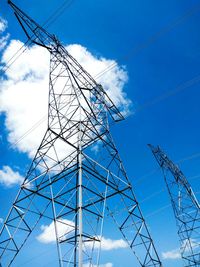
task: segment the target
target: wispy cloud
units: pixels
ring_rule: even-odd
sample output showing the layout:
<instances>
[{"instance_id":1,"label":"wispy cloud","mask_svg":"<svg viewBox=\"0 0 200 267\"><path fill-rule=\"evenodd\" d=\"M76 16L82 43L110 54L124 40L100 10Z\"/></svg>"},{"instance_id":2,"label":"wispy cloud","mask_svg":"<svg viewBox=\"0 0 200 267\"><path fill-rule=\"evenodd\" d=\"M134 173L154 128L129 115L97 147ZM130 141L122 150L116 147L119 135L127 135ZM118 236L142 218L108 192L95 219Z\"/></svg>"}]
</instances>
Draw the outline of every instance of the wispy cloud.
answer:
<instances>
[{"instance_id":1,"label":"wispy cloud","mask_svg":"<svg viewBox=\"0 0 200 267\"><path fill-rule=\"evenodd\" d=\"M181 248L177 248L166 252L162 252L162 258L165 259L169 259L173 260L180 259L181 257L181 251L182 251L184 255L184 253L188 253L191 249L192 248L193 250L198 249L199 249L199 242L198 242L194 239L187 239L189 240L184 240L184 241L181 246Z\"/></svg>"},{"instance_id":2,"label":"wispy cloud","mask_svg":"<svg viewBox=\"0 0 200 267\"><path fill-rule=\"evenodd\" d=\"M4 19L0 17L0 33L2 33L6 30L7 26L7 21Z\"/></svg>"},{"instance_id":3,"label":"wispy cloud","mask_svg":"<svg viewBox=\"0 0 200 267\"><path fill-rule=\"evenodd\" d=\"M115 240L113 239L102 237L103 238L98 237L99 240L101 240L101 250L107 251L112 250L127 248L128 246L127 242L126 242L122 239ZM97 242L95 242L94 248L97 249L98 249L100 244L99 244L98 240ZM86 246L92 248L93 246L93 244L88 242Z\"/></svg>"},{"instance_id":4,"label":"wispy cloud","mask_svg":"<svg viewBox=\"0 0 200 267\"><path fill-rule=\"evenodd\" d=\"M97 266L98 265L92 265L94 267L113 267L113 264L111 263L104 263L106 264L101 264ZM90 267L91 265L92 264L83 264L83 267Z\"/></svg>"},{"instance_id":5,"label":"wispy cloud","mask_svg":"<svg viewBox=\"0 0 200 267\"><path fill-rule=\"evenodd\" d=\"M7 21L4 19L0 17L0 35L1 33L0 40L0 51L4 49L6 46L8 42L8 40L10 36L10 34L8 33L4 35L2 35L6 29L7 27Z\"/></svg>"},{"instance_id":6,"label":"wispy cloud","mask_svg":"<svg viewBox=\"0 0 200 267\"><path fill-rule=\"evenodd\" d=\"M8 40L10 36L8 33L6 35L0 38L0 51L6 47Z\"/></svg>"},{"instance_id":7,"label":"wispy cloud","mask_svg":"<svg viewBox=\"0 0 200 267\"><path fill-rule=\"evenodd\" d=\"M3 166L2 170L0 170L0 183L7 187L11 187L17 184L21 184L22 183L24 179L19 173L20 172L14 171L8 166Z\"/></svg>"},{"instance_id":8,"label":"wispy cloud","mask_svg":"<svg viewBox=\"0 0 200 267\"><path fill-rule=\"evenodd\" d=\"M168 259L173 260L180 259L181 257L180 251L179 249L175 249L170 251L164 252L162 252L162 258L164 259Z\"/></svg>"}]
</instances>

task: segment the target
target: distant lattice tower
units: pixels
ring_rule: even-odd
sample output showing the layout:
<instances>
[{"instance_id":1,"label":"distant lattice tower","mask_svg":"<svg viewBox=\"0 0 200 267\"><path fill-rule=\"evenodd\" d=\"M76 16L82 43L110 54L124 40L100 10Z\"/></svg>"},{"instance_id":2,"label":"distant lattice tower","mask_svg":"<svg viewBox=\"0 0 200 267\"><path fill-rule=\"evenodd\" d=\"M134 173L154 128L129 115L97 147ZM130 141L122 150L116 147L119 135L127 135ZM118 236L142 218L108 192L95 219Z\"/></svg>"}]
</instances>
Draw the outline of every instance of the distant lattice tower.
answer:
<instances>
[{"instance_id":1,"label":"distant lattice tower","mask_svg":"<svg viewBox=\"0 0 200 267\"><path fill-rule=\"evenodd\" d=\"M200 206L198 201L195 196L191 187L186 178L177 165L172 162L168 157L161 149L160 146L156 147L149 145L155 157L163 172L164 177L170 197L178 229L178 233L180 240L181 247L180 248L181 255L184 262L184 267L196 266L200 266Z\"/></svg>"},{"instance_id":2,"label":"distant lattice tower","mask_svg":"<svg viewBox=\"0 0 200 267\"><path fill-rule=\"evenodd\" d=\"M0 253L1 265L5 267L10 266L32 232L36 227L40 219L48 219L54 222L59 262L59 266L71 266L76 267L91 266L99 266L99 251L97 247L101 248L103 223L105 213L110 215L118 226L123 237L137 258L139 266L148 267L152 266L159 267L161 263L157 253L129 181L110 133L109 124L111 120L118 121L123 119L122 115L104 90L80 65L67 51L54 35L50 34L9 0L10 7L12 7L19 22L27 36L31 44L36 44L43 47L50 52L49 100L48 117L48 128L32 162L31 166L9 213L0 234ZM121 210L120 213L116 213L112 205L117 202ZM61 224L65 226L66 231L60 235L58 229ZM99 153L94 152L96 146Z\"/></svg>"}]
</instances>

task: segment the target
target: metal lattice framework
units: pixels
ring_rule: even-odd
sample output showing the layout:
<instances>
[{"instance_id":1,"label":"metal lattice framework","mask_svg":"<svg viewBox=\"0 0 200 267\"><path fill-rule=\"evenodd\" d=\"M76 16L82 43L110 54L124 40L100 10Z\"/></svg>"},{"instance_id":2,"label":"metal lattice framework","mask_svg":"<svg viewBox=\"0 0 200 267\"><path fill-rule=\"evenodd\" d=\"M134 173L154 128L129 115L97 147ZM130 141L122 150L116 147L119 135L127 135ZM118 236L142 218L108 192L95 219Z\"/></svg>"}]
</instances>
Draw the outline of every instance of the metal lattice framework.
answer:
<instances>
[{"instance_id":1,"label":"metal lattice framework","mask_svg":"<svg viewBox=\"0 0 200 267\"><path fill-rule=\"evenodd\" d=\"M31 43L39 45L47 49L50 53L49 109L48 114L48 128L33 160L31 166L0 232L0 257L2 267L10 266L41 218L54 222L59 262L59 266L66 266L81 267L85 264L90 267L99 265L99 252L101 245L103 224L105 212L113 218L124 238L137 258L139 265L144 267L161 266L160 261L139 206L122 164L117 150L110 134L109 125L110 120L118 121L123 119L122 115L104 90L80 65L66 50L64 46L59 42L55 36L48 33L14 4L9 0L10 5L13 9L17 18ZM113 202L122 208L120 213L115 212ZM60 232L60 225L64 231Z\"/></svg>"},{"instance_id":2,"label":"metal lattice framework","mask_svg":"<svg viewBox=\"0 0 200 267\"><path fill-rule=\"evenodd\" d=\"M200 206L198 201L195 196L191 187L186 178L177 165L172 162L168 157L161 149L160 146L156 147L149 145L158 163L162 169L167 187L170 197L176 221L178 228L178 233L180 240L181 248L180 246L181 255L184 261L184 267L195 266L200 266Z\"/></svg>"}]
</instances>

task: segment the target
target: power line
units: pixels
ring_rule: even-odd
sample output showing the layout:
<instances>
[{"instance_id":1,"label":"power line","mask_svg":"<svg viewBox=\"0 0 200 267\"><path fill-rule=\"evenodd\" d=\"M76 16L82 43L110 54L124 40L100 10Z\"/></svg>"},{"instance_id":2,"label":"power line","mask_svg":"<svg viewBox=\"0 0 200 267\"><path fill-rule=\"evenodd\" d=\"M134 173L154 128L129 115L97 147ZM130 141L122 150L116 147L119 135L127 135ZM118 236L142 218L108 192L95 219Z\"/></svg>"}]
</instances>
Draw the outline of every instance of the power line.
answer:
<instances>
[{"instance_id":1,"label":"power line","mask_svg":"<svg viewBox=\"0 0 200 267\"><path fill-rule=\"evenodd\" d=\"M158 172L160 169L158 168L154 168L156 169L151 170L149 173L145 174L142 176L136 181L134 185L135 185L142 182L142 181L146 180L146 178L151 176Z\"/></svg>"},{"instance_id":2,"label":"power line","mask_svg":"<svg viewBox=\"0 0 200 267\"><path fill-rule=\"evenodd\" d=\"M166 93L157 97L151 101L146 103L136 110L138 112L143 110L146 109L146 108L158 103L163 100L181 91L190 87L195 84L200 82L200 75L197 76L183 83L174 89L169 91ZM35 124L20 137L14 144L15 145L22 141L24 138L25 137L38 127L43 121L40 124L41 119ZM199 153L189 156L188 160L192 157L199 157L200 155L200 153ZM186 157L185 159L181 159L180 161L186 161L187 159ZM153 173L158 170L152 170ZM30 129L34 128L33 129L33 130ZM148 176L150 175L148 174L147 174Z\"/></svg>"},{"instance_id":3,"label":"power line","mask_svg":"<svg viewBox=\"0 0 200 267\"><path fill-rule=\"evenodd\" d=\"M137 112L145 109L148 107L158 103L173 95L174 95L183 90L190 87L195 84L199 83L200 81L200 75L197 75L197 76L191 79L184 82L174 89L169 91L161 95L146 103L137 109L136 110ZM188 12L182 17L177 20L176 22L169 26L165 28L154 36L154 39L153 37L149 38L152 40L156 40L155 36L160 36L162 32L167 32L167 30L171 29L176 25L182 21L189 16L191 16L194 12L200 8L200 5L198 5L192 9ZM97 75L93 78L98 79L104 75L104 74L112 69L117 66L117 63L113 63L101 72L97 74ZM71 0L69 3L68 7L71 5L73 0ZM146 47L144 44L138 47ZM21 141L19 141L17 139L16 144ZM8 67L9 68L16 60ZM45 24L48 22L46 21L44 24ZM24 52L26 51L22 51L22 53ZM20 139L24 139L22 138L20 137ZM21 54L17 57L18 58ZM30 130L26 131L29 132L29 131Z\"/></svg>"},{"instance_id":4,"label":"power line","mask_svg":"<svg viewBox=\"0 0 200 267\"><path fill-rule=\"evenodd\" d=\"M190 80L187 81L178 87L173 90L171 90L168 94L164 94L163 97L157 97L155 100L157 101L152 101L151 104L155 104L161 101L165 98L170 96L176 92L177 93L182 90L189 87L190 86L198 81L199 83L200 79L200 75L198 75L196 79L194 78ZM17 145L20 142L28 135L32 132L43 123L46 119L47 114L44 117L37 122L28 130L11 146L10 147ZM200 154L199 152L191 155L178 160L177 163L179 163L196 158L200 156ZM156 168L149 172L151 173L146 174L137 181L136 180L136 184L141 181L145 180L145 178L150 176L154 174L158 171L159 168ZM148 104L144 105L143 106L143 107L139 109L139 111L151 105L150 104L149 102ZM185 83L185 87L184 85ZM158 100L159 98L159 101Z\"/></svg>"},{"instance_id":5,"label":"power line","mask_svg":"<svg viewBox=\"0 0 200 267\"><path fill-rule=\"evenodd\" d=\"M153 100L149 101L142 105L137 109L136 110L137 112L146 109L148 107L152 106L166 99L171 96L176 94L194 85L199 83L200 81L200 74L182 83L173 89L168 91L165 93L159 96L154 98Z\"/></svg>"},{"instance_id":6,"label":"power line","mask_svg":"<svg viewBox=\"0 0 200 267\"><path fill-rule=\"evenodd\" d=\"M130 217L137 230L132 236L132 230L129 245L141 265L146 265L146 259L153 264L157 262L156 266L161 266L160 260L140 209L131 187L120 158L109 131L108 110L111 106L111 116L115 119L120 118L118 109L106 94L102 87L102 96L93 98L85 94L85 89L90 90L98 85L93 79L61 45L54 42L54 38L50 36L54 50L49 52L54 56L51 56L49 81L51 86L51 91L49 97L49 122L47 130L38 149L16 199L5 221L0 236L4 240L7 232L11 233L9 240L1 241L5 244L1 257L3 258L9 250L11 255L7 261L8 265L13 262L30 235L35 228L41 217L48 217L55 225L55 231L59 262L61 266L67 262L81 266L85 263L95 264L99 257L93 253L94 247L90 248L85 252L82 248L86 247L86 242L98 240L101 233L101 223L103 226L104 203L107 197L104 187L108 188L109 198L118 195L126 208L126 213L122 223L124 227L120 230L123 237L128 241L130 236L127 232ZM41 27L24 13L22 20L29 26L36 39L39 35L39 42L44 43L46 38ZM70 237L58 234L57 223L69 218L73 221ZM100 160L94 150L89 157L85 149L100 140L104 159ZM55 81L61 77L68 77L62 92L58 91ZM60 154L58 139L62 140L62 144L69 152L64 156ZM20 215L10 224L10 218L14 216L18 208L23 211L23 219ZM43 192L39 197L39 203L43 197L42 206L36 204L36 200L32 198L33 194L37 197L41 187ZM68 255L61 244L64 242L73 246ZM80 91L85 97L85 104L77 101ZM27 190L27 181L33 185L34 192ZM134 209L130 212L128 205L130 201L134 204ZM67 106L62 104L66 102L66 96L71 96ZM137 253L136 247L143 247L142 253ZM57 73L58 69L63 68L63 61L65 66L65 71ZM13 6L17 16L22 11ZM60 179L55 182L55 170ZM20 227L22 219L27 228ZM77 109L81 115L77 120ZM16 248L12 250L13 244L18 244ZM148 241L151 250L145 245ZM18 207L17 201L23 199ZM80 82L82 86L73 86ZM69 134L64 134L69 127ZM106 180L99 178L105 176L106 172ZM60 189L55 191L56 184ZM46 190L50 193L47 199ZM100 104L101 110L95 106ZM142 228L137 228L139 222ZM56 205L59 200L59 209ZM73 147L73 152L68 146ZM68 185L72 190L67 190ZM122 195L122 190L127 192ZM69 212L64 211L69 208ZM78 141L76 137L78 133ZM84 224L84 232L82 227Z\"/></svg>"},{"instance_id":7,"label":"power line","mask_svg":"<svg viewBox=\"0 0 200 267\"><path fill-rule=\"evenodd\" d=\"M148 218L153 216L163 211L164 210L169 208L170 206L171 208L171 204L167 204L165 205L164 205L150 213L149 212L146 216L145 214L145 218ZM164 189L162 190L160 190L154 193L150 196L139 202L141 203L146 202L144 201L148 200L153 197L159 194L160 193L165 191Z\"/></svg>"},{"instance_id":8,"label":"power line","mask_svg":"<svg viewBox=\"0 0 200 267\"><path fill-rule=\"evenodd\" d=\"M156 210L151 213L148 214L144 217L148 218L153 216L157 214L170 207L171 207L171 204L166 204L168 205L165 205L160 208Z\"/></svg>"},{"instance_id":9,"label":"power line","mask_svg":"<svg viewBox=\"0 0 200 267\"><path fill-rule=\"evenodd\" d=\"M180 163L190 160L200 157L200 152L196 152L198 153L195 153L184 158L182 158L182 159L177 161L177 163Z\"/></svg>"},{"instance_id":10,"label":"power line","mask_svg":"<svg viewBox=\"0 0 200 267\"><path fill-rule=\"evenodd\" d=\"M146 178L151 176L155 174L159 171L159 167L152 170L148 173L140 177L134 184L134 186L138 184L142 184L140 183L143 182ZM200 157L200 153L198 152L199 153L195 153L187 157L182 158L175 162L177 163L184 162L190 160L194 158ZM148 196L139 203L141 203L145 202L145 201L150 199L155 196L165 191L166 190L162 189L152 193L152 195ZM188 177L188 178L191 182L193 180L199 179L200 175L200 174L196 174L198 175ZM198 192L195 193L199 193L200 191Z\"/></svg>"},{"instance_id":11,"label":"power line","mask_svg":"<svg viewBox=\"0 0 200 267\"><path fill-rule=\"evenodd\" d=\"M146 48L151 44L158 40L160 37L169 32L176 26L191 16L196 12L200 10L200 4L198 4L188 11L182 16L174 21L170 24L159 31L155 34L150 37L147 41L143 43L138 46L132 51L128 54L126 56L122 57L122 61L124 59L128 60L134 56L139 52L145 48ZM105 72L109 71L115 67L116 67L117 63L113 63L105 69L100 73L98 74L97 79L102 76Z\"/></svg>"},{"instance_id":12,"label":"power line","mask_svg":"<svg viewBox=\"0 0 200 267\"><path fill-rule=\"evenodd\" d=\"M154 42L160 37L171 30L177 25L184 21L186 19L191 16L200 9L200 5L198 4L188 11L182 16L174 21L170 24L159 31L155 34L153 35L145 42L136 47L135 49L125 56L121 58L127 60L131 58L131 57L135 55L143 49L147 47ZM47 25L47 29L64 11L64 9L69 8L71 5L73 1L74 0L67 0L45 21L43 25ZM97 73L96 79L98 79L107 72L117 66L117 63L115 62L109 66L103 70L103 71L98 74ZM23 46L18 50L20 50L25 46ZM8 69L7 67L5 71ZM16 60L12 63L13 64ZM11 60L13 58L12 56Z\"/></svg>"},{"instance_id":13,"label":"power line","mask_svg":"<svg viewBox=\"0 0 200 267\"><path fill-rule=\"evenodd\" d=\"M139 234L140 234L140 233L139 232ZM151 240L151 239L150 238L150 240Z\"/></svg>"},{"instance_id":14,"label":"power line","mask_svg":"<svg viewBox=\"0 0 200 267\"><path fill-rule=\"evenodd\" d=\"M28 46L29 40L27 40L13 55L7 62L6 65L3 66L0 70L0 71L5 73L16 61L26 50ZM17 54L20 53L19 55Z\"/></svg>"},{"instance_id":15,"label":"power line","mask_svg":"<svg viewBox=\"0 0 200 267\"><path fill-rule=\"evenodd\" d=\"M154 35L146 42L142 44L135 48L134 53L132 52L127 56L123 57L127 59L128 59L136 53L145 48L150 44L155 41L161 36L172 29L178 24L179 24L187 18L192 15L199 10L200 6L200 5L197 5L190 10L181 17L166 27L161 30ZM70 7L73 1L74 0L66 0L62 5L58 7L56 11L44 22L43 26L47 25L46 26L47 28L63 13L65 9ZM28 45L30 40L28 40L8 61L8 63L11 62L8 66L7 64L0 70L4 72L6 71L10 68L13 63L25 52L27 48L26 45ZM142 109L146 106L148 106L160 101L160 100L164 99L170 95L168 94L174 94L176 90L178 91L182 89L179 86L177 89L167 93L167 95L163 95L161 96L157 99L153 100L153 102L148 103L141 107L140 109ZM116 62L109 66L101 72L96 75L96 79L98 79L107 72L117 66ZM198 83L199 81L199 75L198 78ZM19 55L17 54L21 51ZM14 57L17 56L16 58ZM190 81L193 82L195 81Z\"/></svg>"},{"instance_id":16,"label":"power line","mask_svg":"<svg viewBox=\"0 0 200 267\"><path fill-rule=\"evenodd\" d=\"M49 28L50 25L56 21L58 17L59 17L63 14L65 10L71 6L74 0L65 0L64 3L59 6L56 10L48 19L49 20L46 20L42 26L44 27L45 25L47 29L48 28Z\"/></svg>"},{"instance_id":17,"label":"power line","mask_svg":"<svg viewBox=\"0 0 200 267\"><path fill-rule=\"evenodd\" d=\"M20 142L28 135L32 132L38 127L45 121L47 120L47 115L44 116L29 129L11 146L9 147L15 146Z\"/></svg>"},{"instance_id":18,"label":"power line","mask_svg":"<svg viewBox=\"0 0 200 267\"><path fill-rule=\"evenodd\" d=\"M169 91L162 95L153 99L152 101L148 102L137 109L136 111L140 111L161 101L195 84L200 82L200 75L197 76L183 83L174 89ZM146 44L149 44L158 39L158 37L165 33L169 31L175 26L196 12L200 7L200 5L197 5L190 10L180 18L179 18L174 22L150 38L146 43L142 44L135 49L134 51L138 50L137 51L137 52L146 47ZM45 21L43 25L47 25L48 28L61 14L64 10L65 9L70 7L73 1L74 0L69 0L71 1L66 1ZM18 144L20 142L29 134L37 128L45 119L41 119L37 122L18 139L14 144L14 146ZM11 64L6 67L5 65L5 71L20 57L22 53L24 53L27 48L27 47L22 51L23 47L24 47L29 43L29 39L9 60L8 62L9 62L13 59L14 59L15 60L11 62ZM96 75L94 79L98 79L107 72L109 71L117 65L117 63L114 63L109 66L101 72ZM14 58L21 50L22 52L15 59Z\"/></svg>"},{"instance_id":19,"label":"power line","mask_svg":"<svg viewBox=\"0 0 200 267\"><path fill-rule=\"evenodd\" d=\"M17 60L27 49L31 42L29 38L13 55L7 62L0 70L1 72L5 73ZM66 9L70 7L74 0L65 0L63 4L57 8L55 12L51 15L49 17L44 23L43 26L47 25L46 26L47 29L53 22L55 22L58 18L58 17L62 15L62 14L65 10Z\"/></svg>"}]
</instances>

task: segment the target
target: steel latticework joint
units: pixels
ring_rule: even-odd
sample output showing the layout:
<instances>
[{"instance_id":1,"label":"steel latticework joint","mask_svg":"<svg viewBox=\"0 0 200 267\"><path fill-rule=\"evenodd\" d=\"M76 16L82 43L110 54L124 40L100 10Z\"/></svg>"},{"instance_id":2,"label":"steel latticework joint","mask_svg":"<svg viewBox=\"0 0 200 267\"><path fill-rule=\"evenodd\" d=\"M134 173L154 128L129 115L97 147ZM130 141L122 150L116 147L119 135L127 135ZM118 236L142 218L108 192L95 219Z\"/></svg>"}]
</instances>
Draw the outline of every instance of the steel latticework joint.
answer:
<instances>
[{"instance_id":1,"label":"steel latticework joint","mask_svg":"<svg viewBox=\"0 0 200 267\"><path fill-rule=\"evenodd\" d=\"M50 34L10 1L9 2L21 26L26 34L31 44L39 45L47 49L50 53L50 66L48 124L47 130L38 149L19 192L7 217L0 233L0 256L2 267L10 266L13 262L28 238L42 218L54 222L59 262L60 267L68 266L79 267L84 265L99 266L99 251L101 246L104 217L105 213L111 216L118 227L122 235L137 258L139 266L150 267L160 267L161 263L137 201L110 133L109 124L111 120L118 121L124 118L101 85L97 83L67 51L54 35ZM123 212L117 213L113 208L113 203L120 203ZM60 235L59 225L64 225L67 230Z\"/></svg>"},{"instance_id":2,"label":"steel latticework joint","mask_svg":"<svg viewBox=\"0 0 200 267\"><path fill-rule=\"evenodd\" d=\"M186 178L178 166L171 161L166 154L162 151L160 147L156 147L149 145L153 154L155 157L163 172L165 181L172 205L178 229L178 233L180 241L180 250L182 258L184 262L184 267L200 266L200 208L199 203L195 196L191 187Z\"/></svg>"}]
</instances>

